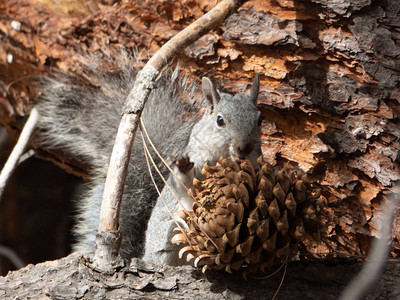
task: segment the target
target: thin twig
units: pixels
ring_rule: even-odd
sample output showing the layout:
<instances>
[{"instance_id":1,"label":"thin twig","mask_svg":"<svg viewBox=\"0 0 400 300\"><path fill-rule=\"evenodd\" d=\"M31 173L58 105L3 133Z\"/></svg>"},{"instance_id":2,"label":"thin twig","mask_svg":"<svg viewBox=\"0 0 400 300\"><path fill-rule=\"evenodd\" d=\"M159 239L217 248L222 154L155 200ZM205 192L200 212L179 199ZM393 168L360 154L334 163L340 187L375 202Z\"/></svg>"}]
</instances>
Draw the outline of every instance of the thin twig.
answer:
<instances>
[{"instance_id":1,"label":"thin twig","mask_svg":"<svg viewBox=\"0 0 400 300\"><path fill-rule=\"evenodd\" d=\"M143 122L141 118L141 129L145 129L140 131L142 137L143 145L145 149L145 155L147 151L150 158L155 169L159 175L162 180L163 180L165 185L169 190L177 202L183 209L184 211L188 211L186 209L167 182L159 169L152 158L149 151L146 143L143 137L143 131L145 132L146 136L152 147L164 164L183 186L184 185L162 157L161 156L154 145L151 141L150 137L148 135ZM192 219L192 220L197 226L200 230L211 242L215 246L217 250L219 249L215 242L211 239L209 235L201 228L196 220ZM179 224L173 219L176 224L178 225L179 229L185 236L188 241L189 245L193 248L185 233ZM162 201L171 216L171 214L167 205L166 204L165 200L161 197ZM156 189L160 197L161 195L158 191L158 187L156 185ZM155 186L155 182L153 181L153 182Z\"/></svg>"},{"instance_id":2,"label":"thin twig","mask_svg":"<svg viewBox=\"0 0 400 300\"><path fill-rule=\"evenodd\" d=\"M146 136L146 137L156 154L160 159L166 167L170 172L176 179L184 188L187 192L189 192L189 188L182 182L169 165L163 158L159 152L156 148L149 136L146 128L144 123L142 119L140 120L141 126L141 127ZM181 205L182 207L184 206L182 205Z\"/></svg>"},{"instance_id":3,"label":"thin twig","mask_svg":"<svg viewBox=\"0 0 400 300\"><path fill-rule=\"evenodd\" d=\"M1 245L0 246L0 256L4 256L5 257L18 269L22 268L27 265L26 264L18 255L14 250L8 247Z\"/></svg>"},{"instance_id":4,"label":"thin twig","mask_svg":"<svg viewBox=\"0 0 400 300\"><path fill-rule=\"evenodd\" d=\"M144 137L142 131L140 131L141 136L143 145L146 162L151 179L156 190L165 207L166 208L168 213L174 222L185 237L191 247L193 248L188 237L187 236L184 230L179 224L176 219L173 215L159 189L156 183L152 174L150 165L149 160L149 158L153 165L153 166L156 170L163 181L167 184L164 177L163 176L156 165L150 154L150 152L145 142ZM172 189L168 186L176 199L177 199L176 195L172 192Z\"/></svg>"},{"instance_id":5,"label":"thin twig","mask_svg":"<svg viewBox=\"0 0 400 300\"><path fill-rule=\"evenodd\" d=\"M259 280L262 280L267 279L273 276L279 272L285 264L286 262L287 264L287 260L288 256L285 261L281 264L277 270L270 274L262 277L252 276L249 277Z\"/></svg>"},{"instance_id":6,"label":"thin twig","mask_svg":"<svg viewBox=\"0 0 400 300\"><path fill-rule=\"evenodd\" d=\"M398 209L398 205L400 204L400 183L391 196L389 201L385 205L382 211L382 222L380 232L380 239L375 240L372 246L371 251L359 274L353 279L343 292L339 300L354 300L361 299L372 285L375 280L378 279L384 267L390 246L390 241L394 216Z\"/></svg>"},{"instance_id":7,"label":"thin twig","mask_svg":"<svg viewBox=\"0 0 400 300\"><path fill-rule=\"evenodd\" d=\"M167 182L167 181L164 177L159 169L151 156L145 140L143 134L143 130L140 131L140 132L144 149L145 151L145 156L147 153L151 161L153 166L160 177L163 181L165 185L169 190L179 205L186 211L188 211L186 209L177 196L173 190ZM166 163L167 162L163 161L164 163L171 172L172 173L176 176ZM143 123L141 120L141 129L143 129ZM156 151L154 145L152 145L154 150ZM158 192L158 187L156 187L156 188ZM166 205L167 209L169 208ZM147 138L149 138L148 135ZM150 173L150 168L149 171Z\"/></svg>"},{"instance_id":8,"label":"thin twig","mask_svg":"<svg viewBox=\"0 0 400 300\"><path fill-rule=\"evenodd\" d=\"M7 183L17 165L18 165L19 160L25 149L36 126L38 122L39 115L37 110L34 107L31 111L30 115L23 128L16 144L8 159L3 168L0 174L0 200L2 196Z\"/></svg>"},{"instance_id":9,"label":"thin twig","mask_svg":"<svg viewBox=\"0 0 400 300\"><path fill-rule=\"evenodd\" d=\"M183 187L187 192L189 196L189 189L180 179L161 155L158 150L157 150L150 137L148 134L147 130L144 123L142 119L140 120L141 124L141 127L143 130L145 134L147 139L152 147L152 148L156 154L160 159L166 167L170 172ZM178 202L185 211L187 210L185 208L178 199ZM198 203L198 201L196 198L192 197L190 198L194 199L192 200Z\"/></svg>"},{"instance_id":10,"label":"thin twig","mask_svg":"<svg viewBox=\"0 0 400 300\"><path fill-rule=\"evenodd\" d=\"M283 284L283 282L285 278L286 273L288 264L287 259L286 261L284 271L284 272L281 279L280 283L277 290L276 291L273 297L272 296L272 300L274 300L278 294Z\"/></svg>"},{"instance_id":11,"label":"thin twig","mask_svg":"<svg viewBox=\"0 0 400 300\"><path fill-rule=\"evenodd\" d=\"M22 163L36 154L35 150L31 149L29 149L29 150L22 154L18 162L18 165Z\"/></svg>"}]
</instances>

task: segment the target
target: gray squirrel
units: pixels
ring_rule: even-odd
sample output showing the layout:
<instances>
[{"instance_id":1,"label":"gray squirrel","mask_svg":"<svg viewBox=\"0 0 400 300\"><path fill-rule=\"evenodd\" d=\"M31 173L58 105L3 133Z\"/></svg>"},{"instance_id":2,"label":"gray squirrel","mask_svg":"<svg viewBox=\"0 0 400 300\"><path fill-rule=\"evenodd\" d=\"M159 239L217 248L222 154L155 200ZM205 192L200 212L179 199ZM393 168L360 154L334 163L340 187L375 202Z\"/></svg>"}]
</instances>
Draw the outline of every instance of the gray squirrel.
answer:
<instances>
[{"instance_id":1,"label":"gray squirrel","mask_svg":"<svg viewBox=\"0 0 400 300\"><path fill-rule=\"evenodd\" d=\"M73 250L91 256L94 252L104 182L114 141L125 99L133 85L138 69L133 67L128 58L118 58L116 72L104 72L98 61L85 63L84 76L59 74L52 78L44 79L41 95L36 106L40 116L39 127L41 144L49 148L62 150L76 159L81 160L89 166L92 179L87 185L87 190L77 202L77 215L74 233L76 240ZM158 79L142 114L142 118L151 140L160 154L172 168L179 178L187 187L191 187L193 178L202 178L201 169L205 163L215 164L220 156L247 158L256 166L256 160L261 154L260 139L261 115L256 106L259 89L258 74L250 91L245 94L231 95L219 92L208 78L204 77L202 83L203 103L197 99L200 93L195 83L189 83L185 76L179 75L178 68L174 71L168 70ZM154 188L149 175L140 134L138 130L133 149L122 201L120 220L120 230L122 237L120 255L127 262L133 257L141 257L148 262L164 264L182 264L177 257L177 252L169 242L172 230L175 226ZM187 209L191 209L191 200L186 191L174 176L170 176L168 182L174 192L183 203ZM163 187L162 194L171 211L176 213L180 208L168 187ZM168 177L168 172L159 159L155 159L164 176ZM155 182L162 188L162 182L159 177ZM201 110L205 111L200 119L199 115ZM155 204L155 209L149 217ZM152 151L152 157L156 157Z\"/></svg>"}]
</instances>

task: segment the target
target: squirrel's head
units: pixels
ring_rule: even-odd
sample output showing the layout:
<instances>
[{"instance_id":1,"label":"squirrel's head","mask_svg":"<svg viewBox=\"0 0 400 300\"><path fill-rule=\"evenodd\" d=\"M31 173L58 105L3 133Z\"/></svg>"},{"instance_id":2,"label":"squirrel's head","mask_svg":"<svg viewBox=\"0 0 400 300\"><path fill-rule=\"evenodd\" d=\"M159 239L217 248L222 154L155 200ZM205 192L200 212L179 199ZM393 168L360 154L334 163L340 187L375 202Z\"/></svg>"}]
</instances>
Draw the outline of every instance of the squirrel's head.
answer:
<instances>
[{"instance_id":1,"label":"squirrel's head","mask_svg":"<svg viewBox=\"0 0 400 300\"><path fill-rule=\"evenodd\" d=\"M204 123L207 127L205 131L208 136L203 137L207 140L208 145L207 149L215 149L215 159L222 155L226 157L238 157L244 159L249 159L255 166L257 157L261 154L260 143L262 116L256 105L259 89L259 75L257 74L250 90L244 94L237 94L233 96L225 93L221 93L215 88L210 79L203 77L202 82L202 88L207 104L207 108L203 119L207 119Z\"/></svg>"}]
</instances>

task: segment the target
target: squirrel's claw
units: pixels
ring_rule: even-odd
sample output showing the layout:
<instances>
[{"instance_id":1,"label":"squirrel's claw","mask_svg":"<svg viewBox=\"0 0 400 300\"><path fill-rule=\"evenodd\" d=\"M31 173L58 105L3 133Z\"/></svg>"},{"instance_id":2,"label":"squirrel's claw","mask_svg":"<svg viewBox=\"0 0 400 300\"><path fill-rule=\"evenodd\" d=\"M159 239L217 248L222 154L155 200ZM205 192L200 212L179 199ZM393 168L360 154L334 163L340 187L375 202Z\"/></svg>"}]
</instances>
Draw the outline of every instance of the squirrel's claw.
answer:
<instances>
[{"instance_id":1,"label":"squirrel's claw","mask_svg":"<svg viewBox=\"0 0 400 300\"><path fill-rule=\"evenodd\" d=\"M182 173L187 173L194 167L194 163L190 161L189 157L185 157L175 161L175 165L178 167L179 171L184 172Z\"/></svg>"}]
</instances>

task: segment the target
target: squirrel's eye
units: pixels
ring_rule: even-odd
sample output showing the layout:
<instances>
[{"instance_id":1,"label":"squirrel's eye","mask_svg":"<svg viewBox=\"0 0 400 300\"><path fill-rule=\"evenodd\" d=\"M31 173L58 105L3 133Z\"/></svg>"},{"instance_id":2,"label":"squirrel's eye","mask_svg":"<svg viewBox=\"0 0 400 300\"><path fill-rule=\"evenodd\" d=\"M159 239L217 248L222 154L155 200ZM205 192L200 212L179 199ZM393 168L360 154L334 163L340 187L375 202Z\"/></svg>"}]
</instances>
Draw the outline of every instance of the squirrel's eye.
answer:
<instances>
[{"instance_id":1,"label":"squirrel's eye","mask_svg":"<svg viewBox=\"0 0 400 300\"><path fill-rule=\"evenodd\" d=\"M262 119L262 115L260 115L258 119L258 126L260 127L262 123L263 117Z\"/></svg>"},{"instance_id":2,"label":"squirrel's eye","mask_svg":"<svg viewBox=\"0 0 400 300\"><path fill-rule=\"evenodd\" d=\"M220 115L218 115L217 118L217 125L220 127L224 126L225 124L223 117Z\"/></svg>"}]
</instances>

